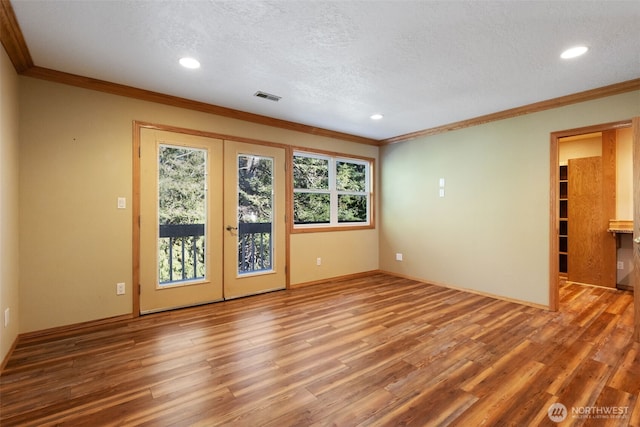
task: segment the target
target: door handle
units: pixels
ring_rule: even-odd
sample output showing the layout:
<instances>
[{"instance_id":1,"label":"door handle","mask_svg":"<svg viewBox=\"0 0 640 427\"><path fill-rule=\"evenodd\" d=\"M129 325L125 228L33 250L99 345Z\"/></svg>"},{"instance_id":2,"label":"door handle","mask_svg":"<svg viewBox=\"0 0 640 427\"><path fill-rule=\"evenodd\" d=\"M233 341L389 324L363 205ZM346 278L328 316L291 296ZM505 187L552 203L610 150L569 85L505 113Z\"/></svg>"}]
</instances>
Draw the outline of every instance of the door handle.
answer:
<instances>
[{"instance_id":1,"label":"door handle","mask_svg":"<svg viewBox=\"0 0 640 427\"><path fill-rule=\"evenodd\" d=\"M228 225L227 227L226 225L226 230L229 231L238 230L238 228L236 227L234 227L230 225Z\"/></svg>"},{"instance_id":2,"label":"door handle","mask_svg":"<svg viewBox=\"0 0 640 427\"><path fill-rule=\"evenodd\" d=\"M640 244L640 237L638 237L633 240L636 244Z\"/></svg>"}]
</instances>

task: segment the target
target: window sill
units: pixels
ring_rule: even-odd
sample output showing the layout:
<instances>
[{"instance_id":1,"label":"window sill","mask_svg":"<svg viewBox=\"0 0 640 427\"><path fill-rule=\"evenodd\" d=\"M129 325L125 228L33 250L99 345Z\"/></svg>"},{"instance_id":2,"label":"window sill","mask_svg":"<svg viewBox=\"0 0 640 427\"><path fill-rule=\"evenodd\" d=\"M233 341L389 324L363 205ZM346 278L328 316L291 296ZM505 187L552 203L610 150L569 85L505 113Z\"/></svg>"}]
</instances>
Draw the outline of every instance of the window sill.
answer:
<instances>
[{"instance_id":1,"label":"window sill","mask_svg":"<svg viewBox=\"0 0 640 427\"><path fill-rule=\"evenodd\" d=\"M358 225L354 224L347 225L341 225L311 226L306 226L300 227L295 225L291 227L290 232L292 234L314 233L323 232L349 231L375 229L375 224Z\"/></svg>"}]
</instances>

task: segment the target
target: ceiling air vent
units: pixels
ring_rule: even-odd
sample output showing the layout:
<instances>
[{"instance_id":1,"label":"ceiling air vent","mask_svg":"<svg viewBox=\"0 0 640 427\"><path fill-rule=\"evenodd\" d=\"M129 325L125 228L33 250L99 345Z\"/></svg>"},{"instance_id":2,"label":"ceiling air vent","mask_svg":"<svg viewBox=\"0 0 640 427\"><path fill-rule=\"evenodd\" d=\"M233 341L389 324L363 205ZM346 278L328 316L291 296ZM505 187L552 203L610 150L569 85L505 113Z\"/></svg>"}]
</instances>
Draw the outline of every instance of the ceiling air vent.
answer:
<instances>
[{"instance_id":1,"label":"ceiling air vent","mask_svg":"<svg viewBox=\"0 0 640 427\"><path fill-rule=\"evenodd\" d=\"M257 91L254 95L254 96L272 101L277 102L281 99L281 97L275 95L260 91Z\"/></svg>"}]
</instances>

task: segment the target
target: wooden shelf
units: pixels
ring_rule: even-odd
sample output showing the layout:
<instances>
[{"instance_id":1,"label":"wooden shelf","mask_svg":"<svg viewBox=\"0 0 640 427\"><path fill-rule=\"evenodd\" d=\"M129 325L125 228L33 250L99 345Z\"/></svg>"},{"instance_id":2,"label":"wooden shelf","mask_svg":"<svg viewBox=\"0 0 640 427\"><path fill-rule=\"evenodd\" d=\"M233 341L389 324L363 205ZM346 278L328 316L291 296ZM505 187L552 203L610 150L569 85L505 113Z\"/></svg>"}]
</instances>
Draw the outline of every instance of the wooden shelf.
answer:
<instances>
[{"instance_id":1,"label":"wooden shelf","mask_svg":"<svg viewBox=\"0 0 640 427\"><path fill-rule=\"evenodd\" d=\"M562 199L562 197L559 201L559 213L560 219L567 219L568 217L568 199Z\"/></svg>"},{"instance_id":2,"label":"wooden shelf","mask_svg":"<svg viewBox=\"0 0 640 427\"><path fill-rule=\"evenodd\" d=\"M634 228L632 220L609 220L609 226L607 231L616 234L633 234L633 228Z\"/></svg>"},{"instance_id":3,"label":"wooden shelf","mask_svg":"<svg viewBox=\"0 0 640 427\"><path fill-rule=\"evenodd\" d=\"M634 225L632 220L609 220L608 232L612 233L616 240L616 247L619 248L621 247L621 236L627 234L625 235L633 234L634 229Z\"/></svg>"},{"instance_id":4,"label":"wooden shelf","mask_svg":"<svg viewBox=\"0 0 640 427\"><path fill-rule=\"evenodd\" d=\"M559 184L559 196L560 200L566 200L568 195L568 181L560 181Z\"/></svg>"},{"instance_id":5,"label":"wooden shelf","mask_svg":"<svg viewBox=\"0 0 640 427\"><path fill-rule=\"evenodd\" d=\"M567 254L559 254L559 273L561 274L565 274L565 276L568 272L568 261Z\"/></svg>"},{"instance_id":6,"label":"wooden shelf","mask_svg":"<svg viewBox=\"0 0 640 427\"><path fill-rule=\"evenodd\" d=\"M568 165L561 165L559 168L559 185L558 192L559 220L558 253L559 269L558 273L562 276L566 277L568 272L568 203Z\"/></svg>"},{"instance_id":7,"label":"wooden shelf","mask_svg":"<svg viewBox=\"0 0 640 427\"><path fill-rule=\"evenodd\" d=\"M563 165L559 166L559 180L562 181L566 181L568 178L568 166L566 165Z\"/></svg>"},{"instance_id":8,"label":"wooden shelf","mask_svg":"<svg viewBox=\"0 0 640 427\"><path fill-rule=\"evenodd\" d=\"M568 221L563 219L561 219L559 225L559 235L562 236L567 236L568 234Z\"/></svg>"},{"instance_id":9,"label":"wooden shelf","mask_svg":"<svg viewBox=\"0 0 640 427\"><path fill-rule=\"evenodd\" d=\"M568 237L566 236L559 236L559 253L562 254L567 254L568 248Z\"/></svg>"}]
</instances>

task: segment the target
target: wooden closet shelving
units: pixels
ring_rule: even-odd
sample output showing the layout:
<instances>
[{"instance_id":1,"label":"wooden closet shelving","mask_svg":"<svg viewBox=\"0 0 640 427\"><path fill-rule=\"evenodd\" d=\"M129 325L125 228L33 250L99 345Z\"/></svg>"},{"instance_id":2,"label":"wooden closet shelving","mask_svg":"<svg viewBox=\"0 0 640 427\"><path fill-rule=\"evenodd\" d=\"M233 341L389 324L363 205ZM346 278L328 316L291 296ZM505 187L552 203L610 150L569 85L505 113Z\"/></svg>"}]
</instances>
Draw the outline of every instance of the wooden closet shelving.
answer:
<instances>
[{"instance_id":1,"label":"wooden closet shelving","mask_svg":"<svg viewBox=\"0 0 640 427\"><path fill-rule=\"evenodd\" d=\"M559 250L559 272L560 276L566 278L568 273L568 202L568 165L561 165L559 168L559 238L558 246Z\"/></svg>"}]
</instances>

